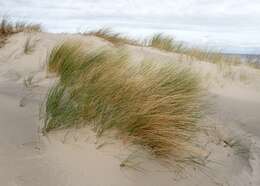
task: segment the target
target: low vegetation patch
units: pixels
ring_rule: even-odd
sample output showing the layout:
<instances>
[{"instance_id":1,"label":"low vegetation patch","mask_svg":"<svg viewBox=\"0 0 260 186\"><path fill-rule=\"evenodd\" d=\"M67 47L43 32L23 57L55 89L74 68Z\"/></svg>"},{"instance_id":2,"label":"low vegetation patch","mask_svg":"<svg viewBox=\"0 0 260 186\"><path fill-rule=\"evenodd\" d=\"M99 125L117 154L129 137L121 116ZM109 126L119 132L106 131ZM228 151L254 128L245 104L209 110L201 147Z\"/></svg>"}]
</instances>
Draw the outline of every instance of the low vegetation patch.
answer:
<instances>
[{"instance_id":1,"label":"low vegetation patch","mask_svg":"<svg viewBox=\"0 0 260 186\"><path fill-rule=\"evenodd\" d=\"M141 43L135 40L134 40L122 35L123 34L113 32L111 29L107 28L100 28L102 29L86 32L85 31L84 35L90 35L105 39L106 40L110 42L115 45L127 44L134 45L141 45Z\"/></svg>"},{"instance_id":2,"label":"low vegetation patch","mask_svg":"<svg viewBox=\"0 0 260 186\"><path fill-rule=\"evenodd\" d=\"M29 54L33 52L36 46L36 41L32 39L31 35L30 37L29 35L26 39L24 46L24 52L25 54Z\"/></svg>"},{"instance_id":3,"label":"low vegetation patch","mask_svg":"<svg viewBox=\"0 0 260 186\"><path fill-rule=\"evenodd\" d=\"M210 62L216 64L222 63L226 63L234 65L241 64L241 61L239 57L236 57L226 56L220 52L198 48L199 47L190 47L186 46L181 42L175 41L172 37L161 34L156 34L150 38L146 44L146 46L156 48L170 52L180 53L197 60Z\"/></svg>"},{"instance_id":4,"label":"low vegetation patch","mask_svg":"<svg viewBox=\"0 0 260 186\"><path fill-rule=\"evenodd\" d=\"M190 47L181 42L177 41L173 38L169 36L159 33L160 34L155 34L150 38L143 40L136 40L126 37L119 33L116 33L107 28L102 28L95 31L85 32L84 35L92 35L106 40L110 42L115 45L119 45L126 44L147 47L151 47L159 49L165 51L169 52L173 52L181 54L191 58L195 60L204 61L216 64L220 64L237 65L244 63L243 62L240 57L236 56L228 56L224 54L220 51L216 51L209 49L204 49L197 47ZM254 63L250 61L247 61L251 67L255 68L259 68L258 63Z\"/></svg>"},{"instance_id":5,"label":"low vegetation patch","mask_svg":"<svg viewBox=\"0 0 260 186\"><path fill-rule=\"evenodd\" d=\"M18 22L9 21L11 20L5 17L0 20L0 47L2 47L6 42L7 38L11 35L21 32L38 32L42 31L42 28L40 24L35 24L23 22L16 21Z\"/></svg>"},{"instance_id":6,"label":"low vegetation patch","mask_svg":"<svg viewBox=\"0 0 260 186\"><path fill-rule=\"evenodd\" d=\"M246 62L250 66L254 68L259 68L258 64L251 61L244 61L240 57L231 55L229 56L224 54L220 51L213 50L209 49L204 49L197 47L191 47L186 45L182 42L176 40L170 36L159 33L160 34L155 34L150 38L143 40L136 40L126 37L119 33L114 32L107 28L102 28L95 31L84 32L85 35L92 35L106 40L110 42L115 45L120 45L124 44L140 46L145 47L151 47L159 49L165 51L178 53L191 58L191 59L208 62L216 64L238 65Z\"/></svg>"},{"instance_id":7,"label":"low vegetation patch","mask_svg":"<svg viewBox=\"0 0 260 186\"><path fill-rule=\"evenodd\" d=\"M175 41L172 37L161 34L155 34L150 40L149 38L147 45L150 47L152 47L167 51L172 52L180 52L184 50L184 45L182 43Z\"/></svg>"},{"instance_id":8,"label":"low vegetation patch","mask_svg":"<svg viewBox=\"0 0 260 186\"><path fill-rule=\"evenodd\" d=\"M194 59L202 61L210 62L215 64L219 64L223 63L229 65L237 65L242 63L240 58L235 56L226 56L221 52L213 51L209 49L202 49L195 47L191 48L187 48L183 53L188 56L189 56Z\"/></svg>"},{"instance_id":9,"label":"low vegetation patch","mask_svg":"<svg viewBox=\"0 0 260 186\"><path fill-rule=\"evenodd\" d=\"M55 47L50 54L48 64L48 71L57 73L60 77L59 82L51 88L47 96L43 111L44 115L44 132L48 132L54 129L65 128L86 125L91 125L96 131L98 136L102 135L111 130L116 129L121 137L135 144L141 145L150 151L158 158L168 159L183 160L185 156L191 155L192 151L190 147L193 143L194 138L200 129L198 122L202 113L202 93L198 76L187 69L182 68L173 64L160 64L153 62L143 62L139 64L130 63L126 55L118 49L110 50L101 50L89 51L83 50L81 45L76 42L69 41L61 44Z\"/></svg>"}]
</instances>

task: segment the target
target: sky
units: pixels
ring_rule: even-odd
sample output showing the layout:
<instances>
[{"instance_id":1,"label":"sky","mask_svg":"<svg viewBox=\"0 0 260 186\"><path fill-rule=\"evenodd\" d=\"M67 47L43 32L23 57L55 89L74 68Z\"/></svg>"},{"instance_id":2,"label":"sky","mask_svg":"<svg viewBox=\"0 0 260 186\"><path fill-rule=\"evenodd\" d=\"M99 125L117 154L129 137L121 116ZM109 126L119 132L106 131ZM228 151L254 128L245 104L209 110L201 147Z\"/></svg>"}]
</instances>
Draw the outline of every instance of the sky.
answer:
<instances>
[{"instance_id":1,"label":"sky","mask_svg":"<svg viewBox=\"0 0 260 186\"><path fill-rule=\"evenodd\" d=\"M41 23L46 30L50 32L80 32L105 27L109 27L113 30L124 34L131 37L145 38L155 33L164 33L172 36L177 40L182 41L190 45L194 45L223 51L231 53L245 53L260 54L260 0L111 0L41 0L0 0L0 15L7 15L13 19L38 23Z\"/></svg>"}]
</instances>

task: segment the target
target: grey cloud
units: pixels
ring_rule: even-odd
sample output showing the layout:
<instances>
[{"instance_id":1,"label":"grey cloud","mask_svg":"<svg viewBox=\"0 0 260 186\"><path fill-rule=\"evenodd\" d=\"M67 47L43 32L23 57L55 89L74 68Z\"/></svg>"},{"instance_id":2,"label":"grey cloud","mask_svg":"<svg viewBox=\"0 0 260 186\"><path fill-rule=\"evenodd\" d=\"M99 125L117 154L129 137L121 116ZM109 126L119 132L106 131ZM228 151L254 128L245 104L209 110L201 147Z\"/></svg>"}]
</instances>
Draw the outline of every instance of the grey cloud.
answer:
<instances>
[{"instance_id":1,"label":"grey cloud","mask_svg":"<svg viewBox=\"0 0 260 186\"><path fill-rule=\"evenodd\" d=\"M111 1L105 0L47 0L43 1L27 0L7 0L9 1L0 0L1 10L2 14L6 13L17 19L23 19L36 22L41 22L50 31L68 31L72 32L81 27L88 27L92 28L104 25L114 27L115 29L127 31L131 33L138 29L148 33L159 31L170 33L176 32L180 39L192 40L204 40L215 45L223 47L230 46L226 44L226 37L228 37L228 41L237 45L244 46L249 42L246 39L249 33L248 39L255 40L260 44L260 36L257 35L260 28L260 0L174 0L115 0ZM233 32L238 32L238 34L229 34ZM217 38L217 42L213 41ZM254 51L256 46L254 44Z\"/></svg>"}]
</instances>

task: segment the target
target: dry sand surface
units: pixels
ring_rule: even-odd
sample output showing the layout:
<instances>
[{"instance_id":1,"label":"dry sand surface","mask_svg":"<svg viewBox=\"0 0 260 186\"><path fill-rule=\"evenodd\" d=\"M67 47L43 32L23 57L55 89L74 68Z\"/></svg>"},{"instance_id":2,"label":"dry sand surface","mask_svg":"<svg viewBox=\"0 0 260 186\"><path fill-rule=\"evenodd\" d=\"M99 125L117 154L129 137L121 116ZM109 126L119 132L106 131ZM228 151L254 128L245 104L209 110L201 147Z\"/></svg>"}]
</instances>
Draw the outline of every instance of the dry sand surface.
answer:
<instances>
[{"instance_id":1,"label":"dry sand surface","mask_svg":"<svg viewBox=\"0 0 260 186\"><path fill-rule=\"evenodd\" d=\"M171 61L185 65L199 72L209 93L208 98L210 102L210 107L206 117L203 121L208 130L200 136L201 144L205 149L205 166L194 168L189 167L181 174L166 168L140 149L124 144L121 140L116 140L114 136L96 139L94 134L89 128L64 130L52 132L45 136L40 135L41 122L39 118L39 109L49 87L55 82L55 78L46 73L46 58L48 53L57 43L67 39L82 39L89 47L97 47L110 45L99 38L76 35L40 33L19 33L9 38L8 42L0 51L0 185L7 186L168 186L172 185L181 186L212 186L216 185L229 186L260 186L260 70L253 69L243 65L232 67L220 67L214 64L182 58L178 55L159 51L155 49L130 46L126 46L132 60L139 61L144 58L160 61ZM36 46L31 53L25 54L23 50L27 37L31 37Z\"/></svg>"}]
</instances>

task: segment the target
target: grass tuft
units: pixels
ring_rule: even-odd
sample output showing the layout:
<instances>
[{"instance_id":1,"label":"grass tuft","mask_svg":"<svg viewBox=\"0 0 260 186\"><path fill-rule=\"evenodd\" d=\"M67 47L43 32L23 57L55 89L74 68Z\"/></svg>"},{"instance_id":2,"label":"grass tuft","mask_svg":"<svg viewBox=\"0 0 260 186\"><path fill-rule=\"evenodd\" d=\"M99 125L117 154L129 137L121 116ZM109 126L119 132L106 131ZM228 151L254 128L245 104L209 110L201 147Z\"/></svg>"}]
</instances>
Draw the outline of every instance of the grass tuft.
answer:
<instances>
[{"instance_id":1,"label":"grass tuft","mask_svg":"<svg viewBox=\"0 0 260 186\"><path fill-rule=\"evenodd\" d=\"M91 123L94 127L98 136L102 135L106 132L116 128L118 135L128 139L131 143L141 145L150 151L158 158L169 159L169 158L182 159L184 155L193 153L188 148L192 143L193 138L200 129L198 122L202 114L202 96L199 77L189 70L182 68L171 63L168 64L164 63L160 64L156 63L143 61L141 64L133 64L129 62L127 56L121 51L117 49L113 51L102 50L90 51L84 51L79 43L65 42L53 49L49 57L48 66L50 72L55 72L60 75L60 80L49 92L46 99L45 108L45 114L44 131L47 132L54 129L71 127L77 125L87 125Z\"/></svg>"},{"instance_id":2,"label":"grass tuft","mask_svg":"<svg viewBox=\"0 0 260 186\"><path fill-rule=\"evenodd\" d=\"M23 22L14 22L5 17L3 17L0 22L0 35L9 35L21 32L41 32L42 30L42 28L40 24L35 24Z\"/></svg>"},{"instance_id":3,"label":"grass tuft","mask_svg":"<svg viewBox=\"0 0 260 186\"><path fill-rule=\"evenodd\" d=\"M218 64L237 65L242 63L240 58L238 57L229 56L225 56L221 51L215 51L208 49L201 49L197 47L192 47L190 48L185 48L187 49L182 52L186 55L189 56L194 59L202 61L210 62L216 64Z\"/></svg>"},{"instance_id":4,"label":"grass tuft","mask_svg":"<svg viewBox=\"0 0 260 186\"><path fill-rule=\"evenodd\" d=\"M146 46L157 48L161 50L183 54L190 57L190 58L202 61L210 62L216 64L226 63L233 65L241 64L241 59L238 57L226 56L222 53L217 51L213 51L209 49L203 49L196 47L190 47L186 46L181 42L175 41L172 37L161 34L156 34L150 38L146 43Z\"/></svg>"},{"instance_id":5,"label":"grass tuft","mask_svg":"<svg viewBox=\"0 0 260 186\"><path fill-rule=\"evenodd\" d=\"M29 54L33 52L36 46L36 41L32 40L32 37L30 36L29 35L26 39L24 46L24 52L25 54Z\"/></svg>"},{"instance_id":6,"label":"grass tuft","mask_svg":"<svg viewBox=\"0 0 260 186\"><path fill-rule=\"evenodd\" d=\"M79 43L67 41L67 42L62 43L61 45L57 45L57 46L53 48L49 56L48 63L48 69L50 72L54 72L59 74L63 73L65 72L63 72L66 66L66 65L73 64L77 64L76 60L82 56L79 56L78 57L81 46Z\"/></svg>"},{"instance_id":7,"label":"grass tuft","mask_svg":"<svg viewBox=\"0 0 260 186\"><path fill-rule=\"evenodd\" d=\"M130 45L141 45L138 41L134 40L122 35L123 34L113 32L111 29L107 28L102 28L97 30L86 32L83 34L86 35L95 36L106 40L115 45L129 44Z\"/></svg>"},{"instance_id":8,"label":"grass tuft","mask_svg":"<svg viewBox=\"0 0 260 186\"><path fill-rule=\"evenodd\" d=\"M220 51L216 51L208 49L204 49L197 47L193 47L185 46L185 44L176 40L170 36L165 35L160 33L158 34L153 35L152 37L147 39L143 41L134 40L123 36L119 33L115 33L108 28L101 28L101 29L94 31L86 32L85 35L91 35L102 38L116 45L126 44L147 47L151 47L170 52L174 52L177 53L182 54L196 60L204 61L216 64L223 64L223 63L231 65L237 65L242 63L242 62L241 58L233 56L226 56ZM251 66L256 68L257 66L258 65L252 64Z\"/></svg>"},{"instance_id":9,"label":"grass tuft","mask_svg":"<svg viewBox=\"0 0 260 186\"><path fill-rule=\"evenodd\" d=\"M35 24L23 22L14 22L9 19L7 18L9 17L3 17L0 21L0 49L5 44L8 37L14 34L21 32L41 32L42 30L42 28L40 24Z\"/></svg>"},{"instance_id":10,"label":"grass tuft","mask_svg":"<svg viewBox=\"0 0 260 186\"><path fill-rule=\"evenodd\" d=\"M152 38L148 40L148 46L171 52L178 52L182 51L184 46L183 45L182 43L175 41L172 37L161 34L155 34Z\"/></svg>"},{"instance_id":11,"label":"grass tuft","mask_svg":"<svg viewBox=\"0 0 260 186\"><path fill-rule=\"evenodd\" d=\"M47 132L53 129L62 128L68 127L73 125L78 118L78 112L76 104L72 99L65 94L66 89L65 86L61 85L62 84L57 84L49 90L48 94L48 98L46 104L46 110L44 124L45 122L44 131L45 132Z\"/></svg>"}]
</instances>

